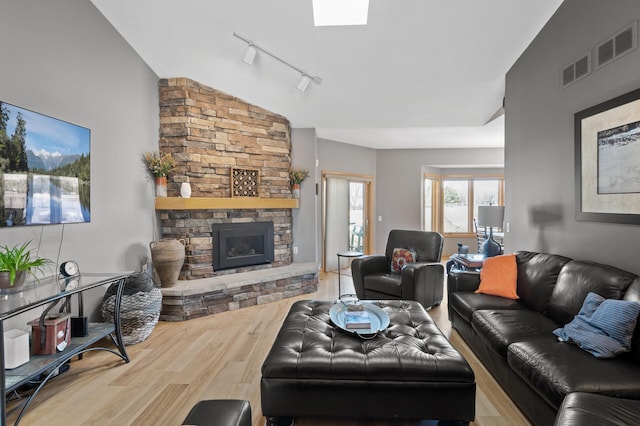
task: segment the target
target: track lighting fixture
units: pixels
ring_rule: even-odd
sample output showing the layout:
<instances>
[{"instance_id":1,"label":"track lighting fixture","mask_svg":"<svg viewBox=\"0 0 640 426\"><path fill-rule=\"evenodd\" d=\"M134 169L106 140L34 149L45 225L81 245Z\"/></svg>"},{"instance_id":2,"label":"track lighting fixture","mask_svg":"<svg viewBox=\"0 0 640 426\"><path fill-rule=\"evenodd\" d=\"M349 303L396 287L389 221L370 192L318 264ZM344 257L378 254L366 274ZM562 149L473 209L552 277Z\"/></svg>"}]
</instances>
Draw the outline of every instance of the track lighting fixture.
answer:
<instances>
[{"instance_id":1,"label":"track lighting fixture","mask_svg":"<svg viewBox=\"0 0 640 426\"><path fill-rule=\"evenodd\" d=\"M257 51L255 47L252 45L250 43L244 53L242 60L245 64L252 65L254 61Z\"/></svg>"},{"instance_id":2,"label":"track lighting fixture","mask_svg":"<svg viewBox=\"0 0 640 426\"><path fill-rule=\"evenodd\" d=\"M296 87L299 91L304 92L307 88L309 85L311 81L310 77L303 73L296 86Z\"/></svg>"},{"instance_id":3,"label":"track lighting fixture","mask_svg":"<svg viewBox=\"0 0 640 426\"><path fill-rule=\"evenodd\" d=\"M291 68L301 74L301 76L296 86L296 88L302 92L304 92L312 81L318 84L322 84L322 80L319 76L314 76L299 68L282 59L265 49L257 45L251 41L233 32L233 35L243 41L248 45L242 58L243 62L249 65L253 65L257 51L259 51L271 57L281 63Z\"/></svg>"}]
</instances>

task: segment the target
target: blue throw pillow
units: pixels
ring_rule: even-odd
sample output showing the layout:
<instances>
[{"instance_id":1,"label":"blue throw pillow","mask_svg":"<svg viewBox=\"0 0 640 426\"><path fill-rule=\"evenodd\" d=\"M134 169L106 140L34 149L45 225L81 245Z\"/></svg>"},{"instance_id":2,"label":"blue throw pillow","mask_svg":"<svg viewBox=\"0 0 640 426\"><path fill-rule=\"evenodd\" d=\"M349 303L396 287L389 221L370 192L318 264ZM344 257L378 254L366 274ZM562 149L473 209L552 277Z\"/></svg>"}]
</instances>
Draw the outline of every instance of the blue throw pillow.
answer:
<instances>
[{"instance_id":1,"label":"blue throw pillow","mask_svg":"<svg viewBox=\"0 0 640 426\"><path fill-rule=\"evenodd\" d=\"M612 358L622 353L629 352L633 333L640 310L640 303L620 300L606 299L599 295L590 292L585 299L582 308L572 321L564 326L553 331L560 341L574 343L597 358Z\"/></svg>"}]
</instances>

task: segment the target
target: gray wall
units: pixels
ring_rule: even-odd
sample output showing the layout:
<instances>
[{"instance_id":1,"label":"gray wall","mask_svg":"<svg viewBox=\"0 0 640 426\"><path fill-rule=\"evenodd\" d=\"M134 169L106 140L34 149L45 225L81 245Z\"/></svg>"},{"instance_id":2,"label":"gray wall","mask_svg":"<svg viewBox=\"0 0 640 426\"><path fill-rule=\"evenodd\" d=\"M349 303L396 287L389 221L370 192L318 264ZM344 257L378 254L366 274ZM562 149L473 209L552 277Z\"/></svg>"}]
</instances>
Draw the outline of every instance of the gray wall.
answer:
<instances>
[{"instance_id":1,"label":"gray wall","mask_svg":"<svg viewBox=\"0 0 640 426\"><path fill-rule=\"evenodd\" d=\"M506 251L528 249L562 254L573 258L597 261L640 273L637 254L640 238L640 226L609 223L575 221L574 142L574 113L640 87L640 51L635 51L607 65L568 87L561 89L559 76L561 68L621 29L640 17L640 3L636 0L618 0L612 3L595 0L565 0L556 13L507 74L506 85L506 131L505 166L507 206L505 211L506 221L511 223L511 232L505 236Z\"/></svg>"},{"instance_id":2,"label":"gray wall","mask_svg":"<svg viewBox=\"0 0 640 426\"><path fill-rule=\"evenodd\" d=\"M293 262L316 262L319 268L321 260L316 242L319 238L316 225L319 221L318 210L320 199L316 192L316 184L319 180L316 164L317 151L316 146L316 129L302 128L291 130L291 138L292 146L291 157L292 167L308 169L310 173L308 178L303 181L301 187L300 208L292 209L293 229L292 228L294 246L299 252L293 254Z\"/></svg>"},{"instance_id":3,"label":"gray wall","mask_svg":"<svg viewBox=\"0 0 640 426\"><path fill-rule=\"evenodd\" d=\"M433 169L434 166L449 166L453 167L465 165L487 166L501 163L505 153L500 147L490 149L441 149L421 150L417 149L403 150L377 150L376 179L377 183L376 196L376 253L383 253L389 231L393 229L411 229L420 230L422 226L421 218L422 202L422 175L425 167ZM444 253L449 254L454 252L455 241L446 241ZM488 173L497 171L495 169L487 169ZM377 221L379 216L382 216L382 221ZM475 240L470 240L466 243L470 244Z\"/></svg>"},{"instance_id":4,"label":"gray wall","mask_svg":"<svg viewBox=\"0 0 640 426\"><path fill-rule=\"evenodd\" d=\"M13 228L0 228L0 244L13 245L32 239L35 247L41 238L40 256L56 260L61 242L59 260L76 259L82 271L112 271L135 270L144 256L150 256L148 246L155 232L154 188L141 160L143 151L158 150L158 110L157 77L88 0L60 0L53 2L33 0L16 1L3 1L0 7L0 42L3 60L0 69L0 100L80 125L91 129L91 223L65 225L62 242L63 225L54 225Z\"/></svg>"}]
</instances>

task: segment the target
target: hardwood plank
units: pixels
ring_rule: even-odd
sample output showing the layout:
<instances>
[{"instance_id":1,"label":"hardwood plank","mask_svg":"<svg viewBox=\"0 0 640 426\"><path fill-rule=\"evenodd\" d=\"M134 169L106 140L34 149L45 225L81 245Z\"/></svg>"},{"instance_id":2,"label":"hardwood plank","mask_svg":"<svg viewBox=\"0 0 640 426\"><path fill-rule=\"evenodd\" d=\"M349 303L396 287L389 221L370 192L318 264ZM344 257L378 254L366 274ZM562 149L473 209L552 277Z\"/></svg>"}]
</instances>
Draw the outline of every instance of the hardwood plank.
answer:
<instances>
[{"instance_id":1,"label":"hardwood plank","mask_svg":"<svg viewBox=\"0 0 640 426\"><path fill-rule=\"evenodd\" d=\"M264 305L256 306L182 322L160 322L146 341L127 347L131 360L130 364L125 364L113 355L106 352L94 352L86 354L83 360L73 360L69 371L55 378L43 388L26 413L22 424L35 426L68 425L180 425L191 407L200 400L224 398L245 399L251 401L253 425L264 424L260 403L260 369L284 318L295 301L305 299L331 300L337 298L337 273L321 274L318 292ZM446 298L440 306L429 311L443 332L462 353L474 369L478 386L475 425L530 425L452 328L446 316ZM307 426L333 425L356 426L389 425L388 421L379 421L344 419L317 419L304 418L296 420L296 425ZM348 292L354 290L346 268L341 279L343 290ZM431 425L433 422L403 422L403 425ZM15 414L8 419L15 422Z\"/></svg>"}]
</instances>

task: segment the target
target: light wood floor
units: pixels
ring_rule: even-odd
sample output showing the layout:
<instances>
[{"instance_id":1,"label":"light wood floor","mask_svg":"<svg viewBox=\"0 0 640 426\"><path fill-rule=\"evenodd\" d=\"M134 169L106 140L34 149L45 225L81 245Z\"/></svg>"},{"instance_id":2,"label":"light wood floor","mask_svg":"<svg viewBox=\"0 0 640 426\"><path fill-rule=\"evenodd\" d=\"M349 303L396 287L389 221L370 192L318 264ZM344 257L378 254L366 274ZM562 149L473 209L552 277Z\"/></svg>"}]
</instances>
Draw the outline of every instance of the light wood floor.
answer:
<instances>
[{"instance_id":1,"label":"light wood floor","mask_svg":"<svg viewBox=\"0 0 640 426\"><path fill-rule=\"evenodd\" d=\"M21 423L28 426L83 425L180 425L193 405L200 400L229 398L250 400L254 425L264 424L260 406L260 368L286 314L294 301L302 299L335 299L337 295L337 273L322 274L318 292L314 294L183 322L160 322L146 341L127 347L132 362L126 364L113 355L106 352L87 353L83 360L72 361L70 370L50 381L32 403ZM446 300L441 306L429 311L441 329L469 362L476 374L477 390L475 425L491 426L510 425L530 425L465 345L446 319ZM296 418L296 425L387 425L390 423L361 420L319 419ZM342 288L352 288L350 277L342 276ZM403 426L421 423L403 422ZM8 418L13 423L16 414Z\"/></svg>"}]
</instances>

